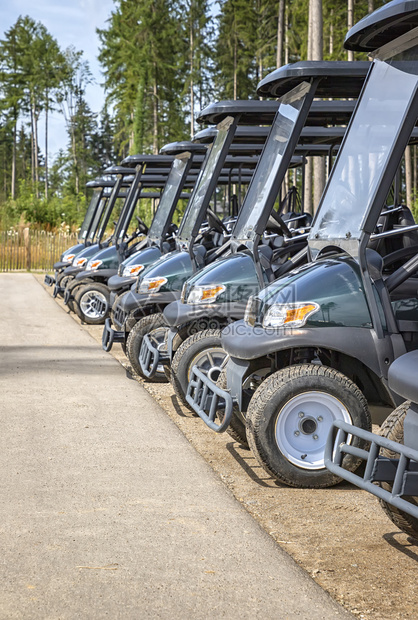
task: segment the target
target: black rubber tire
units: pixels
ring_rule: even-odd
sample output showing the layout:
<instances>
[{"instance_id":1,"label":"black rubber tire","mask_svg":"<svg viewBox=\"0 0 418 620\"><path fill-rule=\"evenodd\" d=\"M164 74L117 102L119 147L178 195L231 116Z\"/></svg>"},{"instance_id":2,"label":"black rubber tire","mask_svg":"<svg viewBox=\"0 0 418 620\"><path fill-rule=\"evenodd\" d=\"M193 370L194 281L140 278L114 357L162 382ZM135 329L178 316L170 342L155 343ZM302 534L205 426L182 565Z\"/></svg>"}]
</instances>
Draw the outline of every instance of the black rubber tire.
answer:
<instances>
[{"instance_id":1,"label":"black rubber tire","mask_svg":"<svg viewBox=\"0 0 418 620\"><path fill-rule=\"evenodd\" d=\"M77 293L79 288L93 281L90 277L82 280L77 280L75 277L71 282L70 281L65 289L70 291L73 299L68 302L67 306L70 311L76 313L76 309L75 296Z\"/></svg>"},{"instance_id":2,"label":"black rubber tire","mask_svg":"<svg viewBox=\"0 0 418 620\"><path fill-rule=\"evenodd\" d=\"M185 340L181 344L175 352L171 365L171 382L175 393L179 401L192 412L193 410L187 402L185 398L189 381L191 369L194 364L197 357L204 353L204 351L213 348L221 350L221 329L211 329L198 332L190 336Z\"/></svg>"},{"instance_id":3,"label":"black rubber tire","mask_svg":"<svg viewBox=\"0 0 418 620\"><path fill-rule=\"evenodd\" d=\"M406 401L391 413L382 425L379 434L384 437L403 445L404 443L404 421L410 402ZM382 508L391 521L402 531L413 538L418 539L418 519L391 505L383 500L379 499ZM382 448L380 454L388 458L399 458L399 455L389 450ZM379 483L382 488L391 491L391 485L387 483ZM409 500L418 506L418 497L410 497Z\"/></svg>"},{"instance_id":4,"label":"black rubber tire","mask_svg":"<svg viewBox=\"0 0 418 620\"><path fill-rule=\"evenodd\" d=\"M163 371L157 371L154 377L150 378L145 376L142 371L139 361L139 355L143 337L151 332L151 331L160 327L167 327L162 313L157 313L146 316L140 319L131 330L127 340L125 353L129 360L135 372L140 376L147 381L155 383L167 383L168 379Z\"/></svg>"},{"instance_id":5,"label":"black rubber tire","mask_svg":"<svg viewBox=\"0 0 418 620\"><path fill-rule=\"evenodd\" d=\"M74 280L74 276L66 274L64 272L59 274L56 280L56 284L61 287L65 289L66 286L73 280ZM58 296L62 298L64 297L64 293L58 293Z\"/></svg>"},{"instance_id":6,"label":"black rubber tire","mask_svg":"<svg viewBox=\"0 0 418 620\"><path fill-rule=\"evenodd\" d=\"M91 282L79 288L75 294L75 301L74 306L77 314L84 323L92 325L99 325L104 324L105 320L108 315L110 307L110 292L107 286L98 282ZM106 298L107 306L105 313L98 317L86 315L80 305L83 301L83 297L94 292L97 292L101 294Z\"/></svg>"},{"instance_id":7,"label":"black rubber tire","mask_svg":"<svg viewBox=\"0 0 418 620\"><path fill-rule=\"evenodd\" d=\"M314 468L308 466L309 458L305 468L294 463L283 453L276 440L276 425L286 406L295 398L309 393L313 394L306 402L312 406L315 401L315 393L331 397L346 408L351 424L366 430L371 431L371 419L366 400L357 386L343 374L329 367L312 364L304 364L289 367L274 373L261 384L254 394L247 413L247 436L250 447L261 466L277 480L289 486L303 488L325 488L337 484L341 479L327 470L325 466ZM304 419L311 425L315 422L317 431L298 432L296 424L289 416L293 414L288 412L288 418L282 418L282 425L286 419L290 421L284 434L288 443L293 435L289 429L290 423L296 427L295 435L312 435L313 442L317 433L319 441L313 453L318 454L324 444L331 425L310 415ZM353 472L362 464L360 460L348 454L343 461L344 468ZM356 437L352 444L361 448L365 447L366 443ZM300 463L305 458L301 454ZM303 406L298 404L294 409Z\"/></svg>"},{"instance_id":8,"label":"black rubber tire","mask_svg":"<svg viewBox=\"0 0 418 620\"><path fill-rule=\"evenodd\" d=\"M238 443L244 447L249 448L246 432L246 427L240 416L240 413L237 406L234 404L231 420L226 432ZM224 390L227 386L226 369L223 369L217 381L217 386ZM223 410L218 410L217 415L222 422L223 419Z\"/></svg>"}]
</instances>

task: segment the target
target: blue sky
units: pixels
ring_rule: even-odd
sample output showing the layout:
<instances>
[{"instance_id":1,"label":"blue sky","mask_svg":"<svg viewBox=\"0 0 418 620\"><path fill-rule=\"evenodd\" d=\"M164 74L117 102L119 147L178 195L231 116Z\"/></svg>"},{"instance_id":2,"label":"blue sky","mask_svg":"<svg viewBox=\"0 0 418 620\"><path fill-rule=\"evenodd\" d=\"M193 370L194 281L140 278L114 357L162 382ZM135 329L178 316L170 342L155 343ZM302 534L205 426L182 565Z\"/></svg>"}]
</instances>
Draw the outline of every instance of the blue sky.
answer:
<instances>
[{"instance_id":1,"label":"blue sky","mask_svg":"<svg viewBox=\"0 0 418 620\"><path fill-rule=\"evenodd\" d=\"M28 15L36 21L41 21L56 40L62 49L72 45L78 50L82 50L84 59L88 61L95 79L96 84L88 86L86 97L93 112L100 112L104 99L104 92L100 85L103 79L97 58L99 46L99 40L96 34L96 28L104 28L114 6L113 0L2 0L0 4L0 39L4 34L16 21L20 15ZM50 159L61 149L66 147L67 139L62 116L56 114L50 120L49 143ZM40 146L43 152L43 137L40 133ZM40 132L44 129L41 124Z\"/></svg>"}]
</instances>

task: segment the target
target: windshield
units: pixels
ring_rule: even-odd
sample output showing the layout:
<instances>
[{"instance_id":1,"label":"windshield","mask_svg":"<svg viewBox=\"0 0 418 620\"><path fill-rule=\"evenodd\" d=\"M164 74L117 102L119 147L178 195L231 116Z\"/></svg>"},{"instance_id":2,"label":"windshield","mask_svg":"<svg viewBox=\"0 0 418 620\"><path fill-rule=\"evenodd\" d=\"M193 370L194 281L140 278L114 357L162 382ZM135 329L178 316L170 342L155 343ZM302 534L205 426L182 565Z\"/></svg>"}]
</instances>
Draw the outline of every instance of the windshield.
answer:
<instances>
[{"instance_id":1,"label":"windshield","mask_svg":"<svg viewBox=\"0 0 418 620\"><path fill-rule=\"evenodd\" d=\"M117 178L115 181L108 200L106 210L104 216L97 234L97 240L99 243L105 231L106 225L115 204L116 204L116 200L119 193L120 187L122 180L121 178Z\"/></svg>"},{"instance_id":2,"label":"windshield","mask_svg":"<svg viewBox=\"0 0 418 620\"><path fill-rule=\"evenodd\" d=\"M100 199L100 202L95 212L89 232L87 238L90 242L94 238L104 211L107 200L107 196L103 193Z\"/></svg>"},{"instance_id":3,"label":"windshield","mask_svg":"<svg viewBox=\"0 0 418 620\"><path fill-rule=\"evenodd\" d=\"M173 163L162 195L156 212L153 219L149 230L148 237L154 241L160 238L166 224L178 190L183 179L184 174L187 167L189 156L184 156L175 159Z\"/></svg>"},{"instance_id":4,"label":"windshield","mask_svg":"<svg viewBox=\"0 0 418 620\"><path fill-rule=\"evenodd\" d=\"M376 59L366 84L324 194L310 233L309 240L359 239L364 221L373 203L373 199L385 174L389 160L417 85L417 77L385 62Z\"/></svg>"},{"instance_id":5,"label":"windshield","mask_svg":"<svg viewBox=\"0 0 418 620\"><path fill-rule=\"evenodd\" d=\"M94 191L89 205L78 235L78 239L80 242L85 240L88 231L98 205L102 191L102 188L98 188L94 190Z\"/></svg>"},{"instance_id":6,"label":"windshield","mask_svg":"<svg viewBox=\"0 0 418 620\"><path fill-rule=\"evenodd\" d=\"M183 241L187 241L191 238L193 230L201 210L217 164L221 155L223 147L227 139L233 119L229 117L218 126L218 132L205 164L199 175L196 185L180 225L178 237Z\"/></svg>"},{"instance_id":7,"label":"windshield","mask_svg":"<svg viewBox=\"0 0 418 620\"><path fill-rule=\"evenodd\" d=\"M310 89L310 84L302 83L283 97L280 101L280 106L277 112L262 154L239 215L233 234L235 238L242 240L251 238L255 233L254 228L264 208L271 201L268 201L274 183L277 179L277 174L304 101ZM272 196L273 203L277 196Z\"/></svg>"}]
</instances>

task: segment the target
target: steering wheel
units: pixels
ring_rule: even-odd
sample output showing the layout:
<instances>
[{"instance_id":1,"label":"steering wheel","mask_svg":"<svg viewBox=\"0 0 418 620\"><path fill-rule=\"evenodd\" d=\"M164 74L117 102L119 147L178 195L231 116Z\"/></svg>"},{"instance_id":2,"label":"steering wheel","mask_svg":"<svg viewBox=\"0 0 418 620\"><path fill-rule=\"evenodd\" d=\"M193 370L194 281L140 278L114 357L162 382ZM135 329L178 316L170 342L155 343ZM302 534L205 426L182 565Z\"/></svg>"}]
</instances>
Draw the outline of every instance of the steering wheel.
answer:
<instances>
[{"instance_id":1,"label":"steering wheel","mask_svg":"<svg viewBox=\"0 0 418 620\"><path fill-rule=\"evenodd\" d=\"M289 229L285 223L282 217L273 209L270 214L270 216L280 227L283 233L286 237L292 237L292 235Z\"/></svg>"},{"instance_id":2,"label":"steering wheel","mask_svg":"<svg viewBox=\"0 0 418 620\"><path fill-rule=\"evenodd\" d=\"M138 224L138 232L146 235L148 232L148 228L144 222L143 222L139 216L136 216L136 217Z\"/></svg>"},{"instance_id":3,"label":"steering wheel","mask_svg":"<svg viewBox=\"0 0 418 620\"><path fill-rule=\"evenodd\" d=\"M229 231L219 217L209 208L208 208L206 213L209 225L209 226L217 232L221 234L229 234Z\"/></svg>"}]
</instances>

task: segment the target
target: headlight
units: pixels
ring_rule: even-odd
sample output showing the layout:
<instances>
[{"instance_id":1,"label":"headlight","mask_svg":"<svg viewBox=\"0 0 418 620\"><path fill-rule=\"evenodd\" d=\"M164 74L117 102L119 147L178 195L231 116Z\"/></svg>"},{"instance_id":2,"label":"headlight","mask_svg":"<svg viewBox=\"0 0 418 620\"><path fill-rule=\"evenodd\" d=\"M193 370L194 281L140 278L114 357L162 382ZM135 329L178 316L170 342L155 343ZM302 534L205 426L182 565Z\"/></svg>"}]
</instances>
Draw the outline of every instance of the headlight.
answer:
<instances>
[{"instance_id":1,"label":"headlight","mask_svg":"<svg viewBox=\"0 0 418 620\"><path fill-rule=\"evenodd\" d=\"M103 261L99 260L95 260L91 259L87 264L86 270L94 270L98 269L101 264L102 266Z\"/></svg>"},{"instance_id":2,"label":"headlight","mask_svg":"<svg viewBox=\"0 0 418 620\"><path fill-rule=\"evenodd\" d=\"M319 305L314 302L299 302L301 303L274 304L269 308L263 320L263 327L302 327L310 316L319 310Z\"/></svg>"},{"instance_id":3,"label":"headlight","mask_svg":"<svg viewBox=\"0 0 418 620\"><path fill-rule=\"evenodd\" d=\"M64 261L63 262L73 263L72 262L75 256L75 254L70 254L64 257Z\"/></svg>"},{"instance_id":4,"label":"headlight","mask_svg":"<svg viewBox=\"0 0 418 620\"><path fill-rule=\"evenodd\" d=\"M216 285L212 286L194 286L188 296L187 301L188 304L192 304L211 303L215 302L218 296L226 290L226 287L223 285Z\"/></svg>"},{"instance_id":5,"label":"headlight","mask_svg":"<svg viewBox=\"0 0 418 620\"><path fill-rule=\"evenodd\" d=\"M123 277L134 277L138 275L144 268L144 265L132 265L130 266L125 266L125 267L122 274Z\"/></svg>"},{"instance_id":6,"label":"headlight","mask_svg":"<svg viewBox=\"0 0 418 620\"><path fill-rule=\"evenodd\" d=\"M151 293L158 292L163 285L167 283L167 278L163 277L157 278L153 278L145 279L140 283L139 293Z\"/></svg>"},{"instance_id":7,"label":"headlight","mask_svg":"<svg viewBox=\"0 0 418 620\"><path fill-rule=\"evenodd\" d=\"M85 258L81 257L83 258L78 258L74 260L73 265L73 266L77 267L81 267L85 265L87 261L87 258Z\"/></svg>"}]
</instances>

